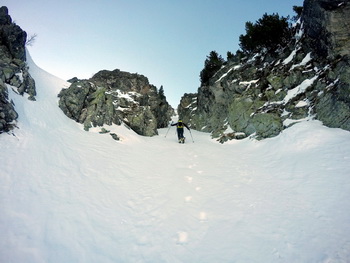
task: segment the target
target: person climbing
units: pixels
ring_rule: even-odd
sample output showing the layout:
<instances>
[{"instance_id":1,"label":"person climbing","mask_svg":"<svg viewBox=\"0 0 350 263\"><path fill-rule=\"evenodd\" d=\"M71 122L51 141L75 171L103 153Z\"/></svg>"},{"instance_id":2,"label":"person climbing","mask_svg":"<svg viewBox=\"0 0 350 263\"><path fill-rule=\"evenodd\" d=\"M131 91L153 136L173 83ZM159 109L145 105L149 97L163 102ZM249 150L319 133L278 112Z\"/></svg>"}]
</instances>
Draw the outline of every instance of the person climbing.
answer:
<instances>
[{"instance_id":1,"label":"person climbing","mask_svg":"<svg viewBox=\"0 0 350 263\"><path fill-rule=\"evenodd\" d=\"M172 123L171 126L176 126L177 128L177 132L179 143L183 143L185 142L184 131L184 127L186 127L190 132L190 129L180 118L177 123Z\"/></svg>"}]
</instances>

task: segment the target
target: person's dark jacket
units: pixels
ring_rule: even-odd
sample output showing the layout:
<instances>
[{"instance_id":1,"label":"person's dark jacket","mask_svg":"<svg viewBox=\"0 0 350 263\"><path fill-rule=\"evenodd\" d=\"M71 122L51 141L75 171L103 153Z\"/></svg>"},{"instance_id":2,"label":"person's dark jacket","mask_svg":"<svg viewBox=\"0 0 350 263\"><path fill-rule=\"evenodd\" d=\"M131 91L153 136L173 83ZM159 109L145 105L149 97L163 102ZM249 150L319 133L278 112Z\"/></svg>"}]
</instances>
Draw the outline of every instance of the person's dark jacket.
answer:
<instances>
[{"instance_id":1,"label":"person's dark jacket","mask_svg":"<svg viewBox=\"0 0 350 263\"><path fill-rule=\"evenodd\" d=\"M186 127L189 131L190 129L185 123L181 122L179 122L171 124L171 126L177 126L178 129L180 129L184 127Z\"/></svg>"}]
</instances>

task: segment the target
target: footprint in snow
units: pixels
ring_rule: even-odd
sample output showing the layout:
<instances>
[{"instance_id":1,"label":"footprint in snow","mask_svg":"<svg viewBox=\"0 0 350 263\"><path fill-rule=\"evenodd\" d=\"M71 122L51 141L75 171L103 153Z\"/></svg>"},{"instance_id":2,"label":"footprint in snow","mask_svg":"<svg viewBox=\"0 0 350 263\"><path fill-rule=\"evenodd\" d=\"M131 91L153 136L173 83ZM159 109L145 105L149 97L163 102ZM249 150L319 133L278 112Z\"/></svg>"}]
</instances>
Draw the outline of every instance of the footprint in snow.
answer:
<instances>
[{"instance_id":1,"label":"footprint in snow","mask_svg":"<svg viewBox=\"0 0 350 263\"><path fill-rule=\"evenodd\" d=\"M186 176L186 179L188 183L192 183L193 178L189 176Z\"/></svg>"},{"instance_id":2,"label":"footprint in snow","mask_svg":"<svg viewBox=\"0 0 350 263\"><path fill-rule=\"evenodd\" d=\"M186 196L185 199L186 202L188 202L192 201L192 196Z\"/></svg>"},{"instance_id":3,"label":"footprint in snow","mask_svg":"<svg viewBox=\"0 0 350 263\"><path fill-rule=\"evenodd\" d=\"M200 212L199 215L200 222L204 222L207 221L207 214L204 212Z\"/></svg>"},{"instance_id":4,"label":"footprint in snow","mask_svg":"<svg viewBox=\"0 0 350 263\"><path fill-rule=\"evenodd\" d=\"M188 242L188 233L183 231L179 232L176 234L178 235L177 240L177 244L184 244Z\"/></svg>"}]
</instances>

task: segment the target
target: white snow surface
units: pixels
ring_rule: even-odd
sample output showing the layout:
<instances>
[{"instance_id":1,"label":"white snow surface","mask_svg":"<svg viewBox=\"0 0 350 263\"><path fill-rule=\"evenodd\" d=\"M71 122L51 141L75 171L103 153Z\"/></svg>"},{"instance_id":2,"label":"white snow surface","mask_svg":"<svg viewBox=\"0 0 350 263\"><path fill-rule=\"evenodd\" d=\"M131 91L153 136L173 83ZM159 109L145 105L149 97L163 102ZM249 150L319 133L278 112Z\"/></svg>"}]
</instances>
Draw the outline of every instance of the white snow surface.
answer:
<instances>
[{"instance_id":1,"label":"white snow surface","mask_svg":"<svg viewBox=\"0 0 350 263\"><path fill-rule=\"evenodd\" d=\"M300 63L292 66L290 70L292 70L297 67L301 66L305 66L306 65L312 60L311 56L311 52L307 54Z\"/></svg>"},{"instance_id":2,"label":"white snow surface","mask_svg":"<svg viewBox=\"0 0 350 263\"><path fill-rule=\"evenodd\" d=\"M297 52L297 50L293 50L291 54L283 61L284 66L285 65L291 62L295 56Z\"/></svg>"},{"instance_id":3,"label":"white snow surface","mask_svg":"<svg viewBox=\"0 0 350 263\"><path fill-rule=\"evenodd\" d=\"M191 131L194 142L186 129L187 144L178 144L173 129L159 129L159 137L141 137L122 126L106 127L123 138L115 142L110 135L97 133L98 129L88 132L84 131L81 125L67 118L57 106L57 94L67 83L43 71L28 59L30 71L36 82L38 95L35 103L15 94L10 94L19 113L18 128L14 131L15 135L0 134L1 159L0 178L0 262L13 263L51 263L80 262L84 263L149 262L234 262L242 263L267 262L309 263L314 262L350 262L350 133L344 130L327 128L317 121L306 121L294 125L276 137L260 141L248 139L219 144L206 133Z\"/></svg>"},{"instance_id":4,"label":"white snow surface","mask_svg":"<svg viewBox=\"0 0 350 263\"><path fill-rule=\"evenodd\" d=\"M288 90L287 94L284 99L283 102L285 104L289 102L290 100L294 98L298 95L305 92L307 89L309 87L317 80L318 76L319 75L316 75L310 79L308 79L304 80L301 84L290 90Z\"/></svg>"}]
</instances>

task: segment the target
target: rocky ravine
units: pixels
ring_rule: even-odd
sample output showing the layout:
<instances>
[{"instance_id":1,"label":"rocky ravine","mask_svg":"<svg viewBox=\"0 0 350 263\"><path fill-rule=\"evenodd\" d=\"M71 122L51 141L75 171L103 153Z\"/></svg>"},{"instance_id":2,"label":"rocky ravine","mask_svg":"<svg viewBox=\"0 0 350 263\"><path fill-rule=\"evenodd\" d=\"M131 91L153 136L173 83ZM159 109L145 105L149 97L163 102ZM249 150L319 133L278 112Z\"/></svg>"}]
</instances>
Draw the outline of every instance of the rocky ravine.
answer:
<instances>
[{"instance_id":1,"label":"rocky ravine","mask_svg":"<svg viewBox=\"0 0 350 263\"><path fill-rule=\"evenodd\" d=\"M83 124L86 130L92 127L107 125L124 123L137 133L146 136L152 136L158 134L156 129L166 127L174 112L173 108L167 102L162 88L158 91L156 87L150 84L145 76L121 71L117 69L112 71L103 70L94 75L91 79L85 80L80 80L75 78L71 80L72 84L68 89L63 89L59 95L59 106L67 116Z\"/></svg>"},{"instance_id":2,"label":"rocky ravine","mask_svg":"<svg viewBox=\"0 0 350 263\"><path fill-rule=\"evenodd\" d=\"M277 54L271 54L263 51L250 57L245 58L238 62L229 61L209 80L209 85L201 86L196 94L185 94L182 98L177 112L185 122L191 123L193 128L211 133L222 142L235 138L242 138L253 135L259 139L277 136L282 130L299 121L314 118L320 120L327 126L350 130L350 61L349 57L350 47L350 1L318 0L305 0L302 17L295 26L295 36L290 45L279 50Z\"/></svg>"},{"instance_id":3,"label":"rocky ravine","mask_svg":"<svg viewBox=\"0 0 350 263\"><path fill-rule=\"evenodd\" d=\"M26 62L26 55L25 46L27 35L19 26L12 22L11 18L8 14L8 9L4 6L0 8L0 133L9 131L15 126L15 122L18 117L15 107L8 97L8 87L11 88L20 95L29 94L28 99L35 100L36 91L35 86L35 82L28 72L28 68Z\"/></svg>"}]
</instances>

